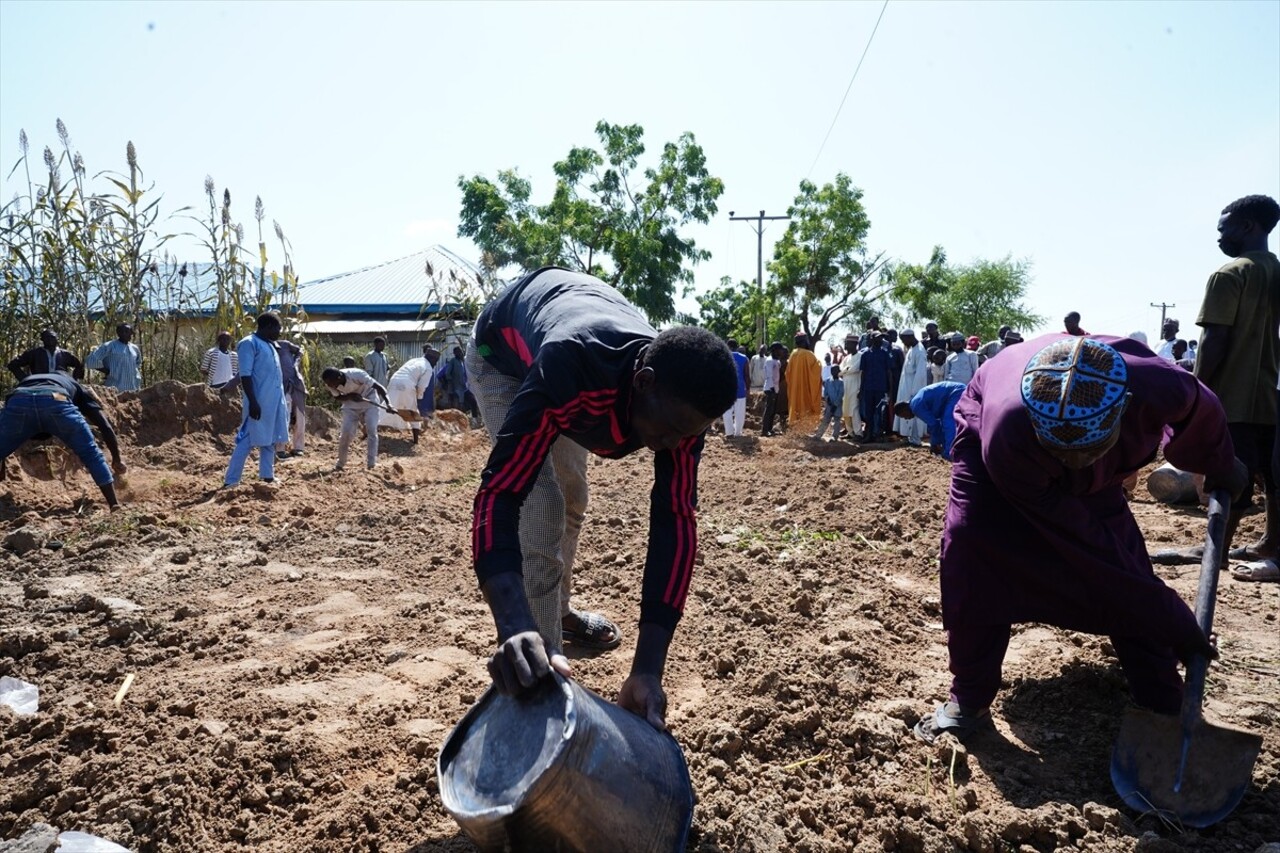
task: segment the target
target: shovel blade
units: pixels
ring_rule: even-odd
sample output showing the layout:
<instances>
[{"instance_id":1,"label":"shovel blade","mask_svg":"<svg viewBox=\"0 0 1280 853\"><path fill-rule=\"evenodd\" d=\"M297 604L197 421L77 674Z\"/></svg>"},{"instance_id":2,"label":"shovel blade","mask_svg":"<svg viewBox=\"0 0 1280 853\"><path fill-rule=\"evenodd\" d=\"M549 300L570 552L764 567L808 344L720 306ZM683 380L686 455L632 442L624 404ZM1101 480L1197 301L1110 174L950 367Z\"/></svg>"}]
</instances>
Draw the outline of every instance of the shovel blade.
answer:
<instances>
[{"instance_id":1,"label":"shovel blade","mask_svg":"<svg viewBox=\"0 0 1280 853\"><path fill-rule=\"evenodd\" d=\"M1198 720L1185 738L1180 716L1159 714L1139 709L1129 709L1125 714L1112 756L1111 775L1115 789L1128 806L1141 813L1157 811L1164 817L1190 827L1203 828L1221 821L1238 805L1251 781L1253 767L1262 745L1261 736ZM1186 744L1186 764L1178 781L1185 740Z\"/></svg>"}]
</instances>

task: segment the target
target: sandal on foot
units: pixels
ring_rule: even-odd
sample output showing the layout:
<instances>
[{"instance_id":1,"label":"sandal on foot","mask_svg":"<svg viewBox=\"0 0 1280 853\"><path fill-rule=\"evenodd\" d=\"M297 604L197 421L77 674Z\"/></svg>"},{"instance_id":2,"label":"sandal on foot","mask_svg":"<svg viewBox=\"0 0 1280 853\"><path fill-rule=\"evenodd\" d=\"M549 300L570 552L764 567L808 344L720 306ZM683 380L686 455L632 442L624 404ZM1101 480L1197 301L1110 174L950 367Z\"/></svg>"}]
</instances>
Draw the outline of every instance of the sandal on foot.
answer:
<instances>
[{"instance_id":1,"label":"sandal on foot","mask_svg":"<svg viewBox=\"0 0 1280 853\"><path fill-rule=\"evenodd\" d=\"M1233 560L1259 562L1273 560L1273 555L1258 550L1254 545L1232 548L1229 553L1229 557Z\"/></svg>"},{"instance_id":2,"label":"sandal on foot","mask_svg":"<svg viewBox=\"0 0 1280 853\"><path fill-rule=\"evenodd\" d=\"M621 642L621 635L616 625L601 614L591 612L570 610L570 615L580 623L578 628L562 627L562 639L580 648L599 650L608 650L617 647Z\"/></svg>"},{"instance_id":3,"label":"sandal on foot","mask_svg":"<svg viewBox=\"0 0 1280 853\"><path fill-rule=\"evenodd\" d=\"M934 744L943 733L949 733L962 742L989 720L989 709L966 710L956 703L949 701L938 706L933 714L925 715L913 728L915 735L927 744Z\"/></svg>"},{"instance_id":4,"label":"sandal on foot","mask_svg":"<svg viewBox=\"0 0 1280 853\"><path fill-rule=\"evenodd\" d=\"M1251 562L1233 567L1232 575L1235 580L1241 581L1264 582L1280 582L1280 567L1275 560L1264 559L1255 562Z\"/></svg>"}]
</instances>

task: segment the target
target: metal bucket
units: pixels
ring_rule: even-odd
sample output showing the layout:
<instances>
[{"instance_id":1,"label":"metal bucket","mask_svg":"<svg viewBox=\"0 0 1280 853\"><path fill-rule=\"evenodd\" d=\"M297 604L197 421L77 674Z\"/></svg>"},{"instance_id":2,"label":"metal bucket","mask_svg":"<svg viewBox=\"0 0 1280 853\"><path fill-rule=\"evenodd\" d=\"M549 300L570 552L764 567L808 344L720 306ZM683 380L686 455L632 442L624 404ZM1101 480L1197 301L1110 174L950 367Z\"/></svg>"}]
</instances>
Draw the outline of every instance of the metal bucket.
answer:
<instances>
[{"instance_id":1,"label":"metal bucket","mask_svg":"<svg viewBox=\"0 0 1280 853\"><path fill-rule=\"evenodd\" d=\"M692 817L693 795L686 762L679 746L669 734L657 731L642 718L555 674L527 696L513 699L490 688L453 730L438 757L439 791L445 808L481 851L561 851L565 853L675 853L684 849Z\"/></svg>"}]
</instances>

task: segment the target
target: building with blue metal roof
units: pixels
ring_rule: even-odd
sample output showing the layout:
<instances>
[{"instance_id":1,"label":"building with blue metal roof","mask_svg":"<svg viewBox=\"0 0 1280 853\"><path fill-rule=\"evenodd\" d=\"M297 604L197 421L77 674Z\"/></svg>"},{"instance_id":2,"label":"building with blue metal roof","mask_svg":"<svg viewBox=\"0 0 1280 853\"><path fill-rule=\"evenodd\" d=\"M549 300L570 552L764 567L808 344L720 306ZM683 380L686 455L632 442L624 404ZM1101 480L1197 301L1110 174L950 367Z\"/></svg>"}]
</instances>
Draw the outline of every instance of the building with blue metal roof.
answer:
<instances>
[{"instance_id":1,"label":"building with blue metal roof","mask_svg":"<svg viewBox=\"0 0 1280 853\"><path fill-rule=\"evenodd\" d=\"M464 293L479 291L482 282L480 269L442 246L437 245L405 257L353 271L299 284L297 302L310 320L331 319L406 319L455 313L462 308L459 302L445 302Z\"/></svg>"},{"instance_id":2,"label":"building with blue metal roof","mask_svg":"<svg viewBox=\"0 0 1280 853\"><path fill-rule=\"evenodd\" d=\"M373 336L383 336L398 363L421 355L423 344L430 343L444 351L464 341L474 318L465 315L463 297L483 292L483 279L477 266L438 244L408 256L350 272L305 282L298 286L296 303L304 315L296 330L307 337L314 336L334 343L371 348Z\"/></svg>"}]
</instances>

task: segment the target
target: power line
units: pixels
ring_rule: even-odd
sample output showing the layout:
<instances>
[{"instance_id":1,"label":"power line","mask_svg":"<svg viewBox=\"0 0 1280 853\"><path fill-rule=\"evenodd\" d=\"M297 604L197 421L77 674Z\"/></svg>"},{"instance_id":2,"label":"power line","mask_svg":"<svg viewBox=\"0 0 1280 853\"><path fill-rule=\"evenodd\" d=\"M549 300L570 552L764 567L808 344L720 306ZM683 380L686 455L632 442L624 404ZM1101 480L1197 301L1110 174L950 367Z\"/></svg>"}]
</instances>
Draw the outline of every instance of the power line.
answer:
<instances>
[{"instance_id":1,"label":"power line","mask_svg":"<svg viewBox=\"0 0 1280 853\"><path fill-rule=\"evenodd\" d=\"M810 177L820 158L838 119L840 113L850 92L871 45L887 7L889 0L885 0L880 13L866 44L829 128L806 178L806 180Z\"/></svg>"}]
</instances>

